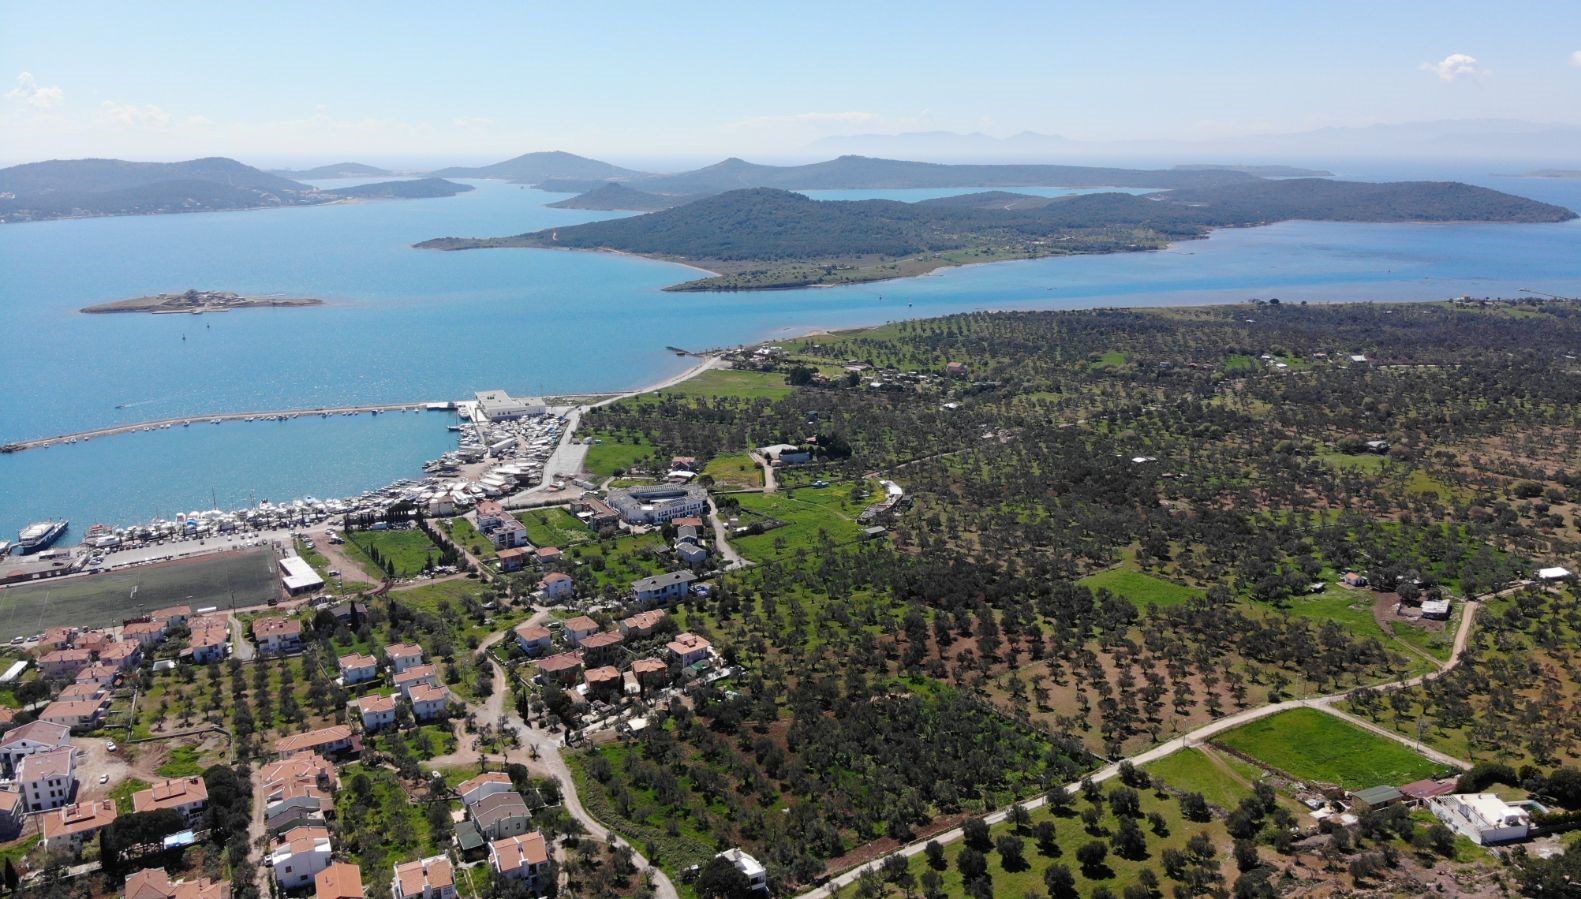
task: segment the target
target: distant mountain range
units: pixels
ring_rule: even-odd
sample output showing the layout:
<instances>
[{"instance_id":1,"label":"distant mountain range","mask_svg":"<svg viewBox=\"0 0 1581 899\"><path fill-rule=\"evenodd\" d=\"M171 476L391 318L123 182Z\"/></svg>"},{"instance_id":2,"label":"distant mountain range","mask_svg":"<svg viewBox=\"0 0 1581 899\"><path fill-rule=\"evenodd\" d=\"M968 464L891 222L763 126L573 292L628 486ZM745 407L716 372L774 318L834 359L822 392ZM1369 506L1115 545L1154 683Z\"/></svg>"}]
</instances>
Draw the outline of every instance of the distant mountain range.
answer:
<instances>
[{"instance_id":1,"label":"distant mountain range","mask_svg":"<svg viewBox=\"0 0 1581 899\"><path fill-rule=\"evenodd\" d=\"M325 191L220 156L173 163L146 163L104 159L60 160L26 164L0 169L0 222L19 222L74 217L178 213L324 204L346 199L389 199L449 196L473 188L437 179L386 182Z\"/></svg>"},{"instance_id":2,"label":"distant mountain range","mask_svg":"<svg viewBox=\"0 0 1581 899\"><path fill-rule=\"evenodd\" d=\"M528 184L536 184L553 179L569 179L583 181L596 181L629 180L648 176L647 174L569 153L558 151L528 153L502 162L480 167L452 167L430 172L431 177L497 179Z\"/></svg>"},{"instance_id":3,"label":"distant mountain range","mask_svg":"<svg viewBox=\"0 0 1581 899\"><path fill-rule=\"evenodd\" d=\"M272 170L273 174L292 179L316 179L362 177L376 177L397 174L393 171L369 165L352 162L342 162L301 170Z\"/></svg>"},{"instance_id":4,"label":"distant mountain range","mask_svg":"<svg viewBox=\"0 0 1581 899\"><path fill-rule=\"evenodd\" d=\"M655 213L495 238L437 238L416 246L446 250L510 247L610 250L684 262L717 272L719 276L674 286L682 290L770 289L861 282L908 276L951 265L1046 256L1156 249L1174 240L1202 237L1214 227L1257 225L1292 219L1362 222L1428 221L1555 222L1577 217L1571 210L1483 188L1452 182L1398 182L1381 184L1313 179L1263 180L1246 176L1143 196L1112 192L1049 198L995 191L914 203L879 200L817 202L798 193L770 188L736 189Z\"/></svg>"},{"instance_id":5,"label":"distant mountain range","mask_svg":"<svg viewBox=\"0 0 1581 899\"><path fill-rule=\"evenodd\" d=\"M1506 119L1430 121L1350 127L1330 127L1300 132L1255 134L1236 138L1193 140L1080 140L1028 131L1001 139L984 134L941 131L843 135L822 138L803 148L810 154L860 154L943 161L1005 162L1035 160L1089 160L1101 158L1165 159L1274 159L1319 160L1358 159L1480 160L1497 159L1561 160L1581 157L1581 126L1537 123Z\"/></svg>"}]
</instances>

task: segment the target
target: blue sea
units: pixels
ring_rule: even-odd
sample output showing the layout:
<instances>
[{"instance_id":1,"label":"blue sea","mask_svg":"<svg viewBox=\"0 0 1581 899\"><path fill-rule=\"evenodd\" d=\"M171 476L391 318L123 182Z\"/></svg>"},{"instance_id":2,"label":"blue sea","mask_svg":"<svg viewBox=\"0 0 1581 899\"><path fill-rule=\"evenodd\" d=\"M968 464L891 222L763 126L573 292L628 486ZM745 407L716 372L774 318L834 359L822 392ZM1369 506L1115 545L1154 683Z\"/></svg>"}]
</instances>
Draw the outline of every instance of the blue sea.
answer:
<instances>
[{"instance_id":1,"label":"blue sea","mask_svg":"<svg viewBox=\"0 0 1581 899\"><path fill-rule=\"evenodd\" d=\"M1581 294L1581 225L1363 225L1299 222L1225 231L1160 252L1005 263L942 271L922 278L846 288L727 294L671 294L660 288L697 275L683 266L605 254L531 250L417 251L409 245L430 237L510 234L618 215L546 208L566 195L480 180L475 191L449 198L226 213L90 219L0 226L0 442L145 420L231 411L462 398L489 387L527 393L612 391L647 384L687 367L664 347L711 348L785 336L816 328L845 327L969 310L1238 302L1254 296L1321 301L1515 295L1521 289ZM453 445L442 413L195 425L0 456L0 540L33 519L67 516L77 535L90 523L128 524L181 511L307 496L344 496L420 474L419 464ZM84 305L188 288L323 298L323 308L246 310L200 316L83 315ZM1468 170L1341 172L1345 178L1424 177L1464 180L1581 209L1581 182L1492 177L1507 166L1491 163ZM814 191L817 198L922 199L963 190Z\"/></svg>"}]
</instances>

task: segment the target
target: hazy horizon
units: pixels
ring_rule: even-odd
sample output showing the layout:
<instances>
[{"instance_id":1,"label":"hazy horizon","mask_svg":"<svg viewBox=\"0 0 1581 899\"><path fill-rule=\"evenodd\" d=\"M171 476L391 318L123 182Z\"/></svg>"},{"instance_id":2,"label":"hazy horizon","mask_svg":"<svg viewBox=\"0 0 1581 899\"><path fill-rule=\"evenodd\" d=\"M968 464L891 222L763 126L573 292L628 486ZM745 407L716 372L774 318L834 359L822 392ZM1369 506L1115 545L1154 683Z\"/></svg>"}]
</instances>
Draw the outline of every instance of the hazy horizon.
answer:
<instances>
[{"instance_id":1,"label":"hazy horizon","mask_svg":"<svg viewBox=\"0 0 1581 899\"><path fill-rule=\"evenodd\" d=\"M615 19L566 8L487 3L450 17L425 8L323 8L293 1L262 10L177 2L136 8L104 3L8 8L0 34L0 130L5 131L4 163L90 156L167 161L220 154L265 167L353 160L410 167L491 162L535 150L561 149L629 165L672 169L737 156L770 163L827 158L830 139L936 131L997 139L960 152L1069 161L1201 154L1226 163L1291 158L1300 152L1255 144L1262 136L1399 123L1504 120L1539 123L1581 134L1581 7L1513 2L1490 19L1483 4L1423 2L1290 8L1223 0L1138 14L1124 10L1003 6L963 22L959 10L894 4L804 4L791 11L695 3L679 9L632 7ZM999 145L1021 132L1060 136L1078 144L1013 151ZM1563 160L1576 151L1574 137L1554 148L1532 147L1528 158ZM1310 149L1316 161L1346 149Z\"/></svg>"}]
</instances>

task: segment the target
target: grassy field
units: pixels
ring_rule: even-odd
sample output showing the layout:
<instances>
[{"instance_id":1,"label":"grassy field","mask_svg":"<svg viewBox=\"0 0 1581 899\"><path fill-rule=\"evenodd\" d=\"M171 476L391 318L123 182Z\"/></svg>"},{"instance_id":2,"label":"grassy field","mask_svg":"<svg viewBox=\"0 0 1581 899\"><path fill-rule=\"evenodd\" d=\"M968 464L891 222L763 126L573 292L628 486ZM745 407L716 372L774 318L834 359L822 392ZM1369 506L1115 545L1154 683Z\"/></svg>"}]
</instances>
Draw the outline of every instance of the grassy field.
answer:
<instances>
[{"instance_id":1,"label":"grassy field","mask_svg":"<svg viewBox=\"0 0 1581 899\"><path fill-rule=\"evenodd\" d=\"M777 399L790 394L794 389L785 384L785 376L778 373L713 369L661 391L668 394L688 396L721 396Z\"/></svg>"},{"instance_id":2,"label":"grassy field","mask_svg":"<svg viewBox=\"0 0 1581 899\"><path fill-rule=\"evenodd\" d=\"M0 640L35 634L50 626L69 624L85 627L112 625L138 613L176 604L225 607L260 604L281 594L273 552L262 547L235 552L209 555L197 559L129 569L109 573L43 581L0 589Z\"/></svg>"},{"instance_id":3,"label":"grassy field","mask_svg":"<svg viewBox=\"0 0 1581 899\"><path fill-rule=\"evenodd\" d=\"M155 773L163 777L171 778L178 777L186 777L201 774L205 768L200 762L200 754L195 748L188 746L179 746L171 751L166 761L155 769Z\"/></svg>"},{"instance_id":4,"label":"grassy field","mask_svg":"<svg viewBox=\"0 0 1581 899\"><path fill-rule=\"evenodd\" d=\"M782 521L786 524L758 535L734 537L730 542L745 557L758 561L789 557L799 549L811 550L821 542L820 532L825 532L836 545L859 539L861 529L855 519L873 500L850 501L850 485L837 485L826 489L799 489L793 493L757 494L750 493L737 495L742 513L739 523L744 526L766 519Z\"/></svg>"},{"instance_id":5,"label":"grassy field","mask_svg":"<svg viewBox=\"0 0 1581 899\"><path fill-rule=\"evenodd\" d=\"M745 452L717 456L705 465L702 474L711 477L717 487L762 487L762 470Z\"/></svg>"},{"instance_id":6,"label":"grassy field","mask_svg":"<svg viewBox=\"0 0 1581 899\"><path fill-rule=\"evenodd\" d=\"M467 549L480 558L487 559L496 558L497 551L489 540L482 535L470 521L462 517L457 516L441 526L448 527L450 535L458 544Z\"/></svg>"},{"instance_id":7,"label":"grassy field","mask_svg":"<svg viewBox=\"0 0 1581 899\"><path fill-rule=\"evenodd\" d=\"M1094 590L1103 588L1130 601L1139 608L1144 609L1150 605L1165 607L1180 605L1192 598L1201 595L1201 591L1141 572L1121 567L1117 567L1093 574L1079 580L1079 584Z\"/></svg>"},{"instance_id":8,"label":"grassy field","mask_svg":"<svg viewBox=\"0 0 1581 899\"><path fill-rule=\"evenodd\" d=\"M379 568L373 561L371 552L376 549L382 558L392 566L394 577L408 577L421 573L432 558L438 559L439 549L422 531L415 528L397 530L377 531L359 531L348 535L345 546L349 555L365 565L371 573L379 574Z\"/></svg>"},{"instance_id":9,"label":"grassy field","mask_svg":"<svg viewBox=\"0 0 1581 899\"><path fill-rule=\"evenodd\" d=\"M1386 457L1371 453L1366 453L1353 455L1337 451L1320 452L1316 457L1338 469L1364 472L1370 474L1375 474L1381 471L1386 461Z\"/></svg>"},{"instance_id":10,"label":"grassy field","mask_svg":"<svg viewBox=\"0 0 1581 899\"><path fill-rule=\"evenodd\" d=\"M579 581L590 576L597 584L622 589L628 587L631 581L667 571L667 566L652 552L665 546L664 542L657 532L647 534L623 536L610 541L591 542L574 546L568 554L573 561L582 563L574 575Z\"/></svg>"},{"instance_id":11,"label":"grassy field","mask_svg":"<svg viewBox=\"0 0 1581 899\"><path fill-rule=\"evenodd\" d=\"M1236 728L1214 737L1214 742L1241 752L1300 779L1332 783L1352 790L1383 784L1400 785L1441 773L1441 767L1402 745L1356 727L1337 718L1313 709L1292 709Z\"/></svg>"},{"instance_id":12,"label":"grassy field","mask_svg":"<svg viewBox=\"0 0 1581 899\"><path fill-rule=\"evenodd\" d=\"M425 816L425 806L412 802L409 788L391 771L354 763L341 768L342 788L335 794L340 833L336 848L361 866L364 872L389 871L392 864L431 855L444 847L435 840Z\"/></svg>"},{"instance_id":13,"label":"grassy field","mask_svg":"<svg viewBox=\"0 0 1581 899\"><path fill-rule=\"evenodd\" d=\"M586 524L563 508L546 508L526 511L515 515L526 528L529 541L538 547L551 546L562 548L591 539L592 535Z\"/></svg>"},{"instance_id":14,"label":"grassy field","mask_svg":"<svg viewBox=\"0 0 1581 899\"><path fill-rule=\"evenodd\" d=\"M655 449L645 436L638 434L617 434L596 431L585 435L597 441L588 448L583 466L586 471L599 478L611 477L618 471L624 471L649 460Z\"/></svg>"}]
</instances>

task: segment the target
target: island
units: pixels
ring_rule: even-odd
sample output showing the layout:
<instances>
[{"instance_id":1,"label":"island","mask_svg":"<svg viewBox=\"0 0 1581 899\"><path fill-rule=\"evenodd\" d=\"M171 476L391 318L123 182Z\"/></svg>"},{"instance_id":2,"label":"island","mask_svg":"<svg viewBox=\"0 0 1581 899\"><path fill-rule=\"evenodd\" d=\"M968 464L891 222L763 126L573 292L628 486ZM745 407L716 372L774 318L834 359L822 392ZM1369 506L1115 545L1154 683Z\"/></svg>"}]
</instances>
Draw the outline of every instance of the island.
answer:
<instances>
[{"instance_id":1,"label":"island","mask_svg":"<svg viewBox=\"0 0 1581 899\"><path fill-rule=\"evenodd\" d=\"M550 208L604 211L656 211L671 208L701 198L697 196L674 196L651 193L633 188L617 182L608 182L567 199L547 204Z\"/></svg>"},{"instance_id":2,"label":"island","mask_svg":"<svg viewBox=\"0 0 1581 899\"><path fill-rule=\"evenodd\" d=\"M671 291L766 290L860 283L915 276L945 267L1009 260L1160 249L1174 241L1205 237L1213 228L1255 226L1296 219L1347 222L1559 222L1577 218L1569 209L1459 182L1364 183L1316 179L1267 180L1252 178L1146 194L1100 193L1048 198L998 190L910 203L885 200L819 201L791 191L768 188L734 190L643 215L491 238L442 237L417 244L417 248L447 250L520 247L611 251L682 263L710 272L711 276L670 286Z\"/></svg>"},{"instance_id":3,"label":"island","mask_svg":"<svg viewBox=\"0 0 1581 899\"><path fill-rule=\"evenodd\" d=\"M355 162L341 162L300 170L281 169L271 170L272 174L291 179L323 179L390 176L397 173L387 169Z\"/></svg>"},{"instance_id":4,"label":"island","mask_svg":"<svg viewBox=\"0 0 1581 899\"><path fill-rule=\"evenodd\" d=\"M303 307L323 305L323 300L312 298L274 297L248 297L229 292L189 290L183 292L152 295L94 305L82 308L81 312L91 314L126 313L173 314L199 314L249 308L284 307Z\"/></svg>"},{"instance_id":5,"label":"island","mask_svg":"<svg viewBox=\"0 0 1581 899\"><path fill-rule=\"evenodd\" d=\"M216 157L169 163L147 163L108 159L55 160L0 168L0 224L68 218L201 212L318 205L365 199L406 199L450 196L473 188L436 178L396 181L322 190L227 158Z\"/></svg>"}]
</instances>

